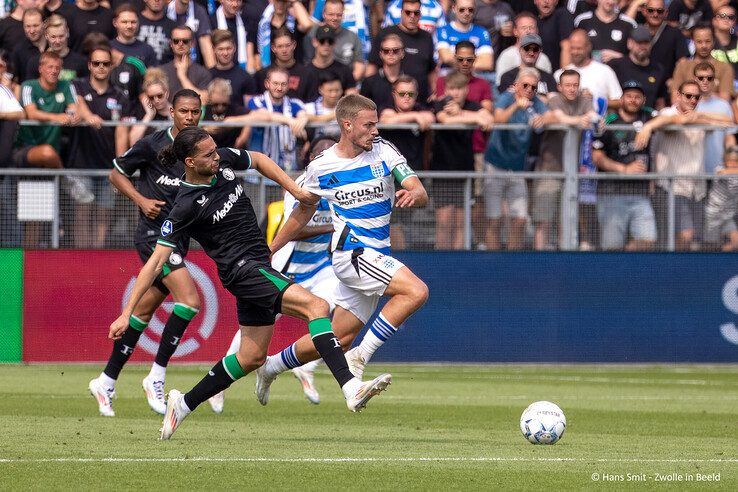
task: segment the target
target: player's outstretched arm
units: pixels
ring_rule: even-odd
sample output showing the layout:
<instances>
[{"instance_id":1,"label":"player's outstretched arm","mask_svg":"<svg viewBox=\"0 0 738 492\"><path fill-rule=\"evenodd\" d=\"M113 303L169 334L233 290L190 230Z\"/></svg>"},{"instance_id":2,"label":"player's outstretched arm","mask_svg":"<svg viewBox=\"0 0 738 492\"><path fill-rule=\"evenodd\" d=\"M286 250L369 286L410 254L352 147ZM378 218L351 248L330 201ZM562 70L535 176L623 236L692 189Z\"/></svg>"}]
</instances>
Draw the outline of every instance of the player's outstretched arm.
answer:
<instances>
[{"instance_id":1,"label":"player's outstretched arm","mask_svg":"<svg viewBox=\"0 0 738 492\"><path fill-rule=\"evenodd\" d=\"M427 205L428 199L428 195L420 179L416 176L408 176L402 182L402 189L396 192L395 206L399 208L416 207L423 207Z\"/></svg>"},{"instance_id":2,"label":"player's outstretched arm","mask_svg":"<svg viewBox=\"0 0 738 492\"><path fill-rule=\"evenodd\" d=\"M150 258L142 268L139 273L132 289L130 297L121 314L110 326L109 337L114 340L120 338L127 328L129 323L129 319L138 303L145 292L149 289L157 275L161 272L164 265L174 248L160 244L157 244Z\"/></svg>"},{"instance_id":3,"label":"player's outstretched arm","mask_svg":"<svg viewBox=\"0 0 738 492\"><path fill-rule=\"evenodd\" d=\"M317 204L321 198L305 190L296 184L294 180L287 175L274 161L264 154L257 152L250 152L251 160L251 168L256 170L265 177L277 182L280 186L297 199L298 201L310 204Z\"/></svg>"},{"instance_id":4,"label":"player's outstretched arm","mask_svg":"<svg viewBox=\"0 0 738 492\"><path fill-rule=\"evenodd\" d=\"M317 208L317 203L312 205L307 204L300 202L296 208L292 212L289 217L273 240L270 245L270 250L274 253L280 249L289 242L296 239L298 234L313 216Z\"/></svg>"}]
</instances>

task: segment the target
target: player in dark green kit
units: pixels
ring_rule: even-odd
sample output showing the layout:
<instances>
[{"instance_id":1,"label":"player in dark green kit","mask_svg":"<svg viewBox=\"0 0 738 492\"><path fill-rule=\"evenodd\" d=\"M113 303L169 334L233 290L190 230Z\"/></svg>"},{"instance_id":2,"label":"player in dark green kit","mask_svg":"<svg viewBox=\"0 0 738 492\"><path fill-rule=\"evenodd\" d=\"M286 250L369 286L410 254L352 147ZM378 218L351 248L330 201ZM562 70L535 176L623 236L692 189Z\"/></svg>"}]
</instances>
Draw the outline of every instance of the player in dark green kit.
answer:
<instances>
[{"instance_id":1,"label":"player in dark green kit","mask_svg":"<svg viewBox=\"0 0 738 492\"><path fill-rule=\"evenodd\" d=\"M98 402L100 413L105 416L114 416L111 401L114 391L114 386L121 370L132 354L141 335L156 310L171 292L175 303L173 311L165 325L154 364L149 374L142 383L149 404L154 411L163 415L166 409L164 386L166 367L189 323L199 310L200 301L194 281L185 267L183 258L187 253L189 238L183 236L170 255L162 270L130 316L125 333L116 341L104 371L89 383L89 390ZM146 262L154 250L162 224L172 208L185 167L181 162L165 167L158 160L158 152L170 145L181 129L198 125L201 108L201 99L195 91L184 89L175 93L171 110L173 126L142 138L125 153L113 161L114 167L110 174L110 180L115 187L137 205L140 211L134 244L142 261ZM135 186L130 179L136 171L140 171L139 185Z\"/></svg>"},{"instance_id":2,"label":"player in dark green kit","mask_svg":"<svg viewBox=\"0 0 738 492\"><path fill-rule=\"evenodd\" d=\"M175 389L169 392L161 439L168 439L186 416L200 404L264 363L277 314L282 313L307 320L313 343L341 387L351 412L361 410L370 398L386 388L391 382L391 375L384 374L364 384L349 371L339 340L332 332L328 304L271 267L270 251L260 230L250 199L244 192L243 184L235 177L234 168L247 167L276 182L298 200L306 198L306 193L270 159L263 154L232 149L217 149L215 142L204 130L195 127L182 130L176 137L172 146L159 154L164 165L184 161L185 173L173 209L162 225L156 249L140 272L121 316L110 325L110 338L119 338L126 330L129 318L181 239L188 236L196 239L217 265L221 283L236 297L239 322L242 335L239 351L220 360L195 387L184 395Z\"/></svg>"}]
</instances>

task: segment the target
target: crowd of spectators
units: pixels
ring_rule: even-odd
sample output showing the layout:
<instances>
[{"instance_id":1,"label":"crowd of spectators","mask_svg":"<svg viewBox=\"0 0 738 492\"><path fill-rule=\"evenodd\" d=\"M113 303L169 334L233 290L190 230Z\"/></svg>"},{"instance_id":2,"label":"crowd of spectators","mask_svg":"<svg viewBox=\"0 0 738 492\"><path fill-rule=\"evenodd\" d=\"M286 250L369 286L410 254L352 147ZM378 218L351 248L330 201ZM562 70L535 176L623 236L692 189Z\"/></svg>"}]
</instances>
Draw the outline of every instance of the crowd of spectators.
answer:
<instances>
[{"instance_id":1,"label":"crowd of spectators","mask_svg":"<svg viewBox=\"0 0 738 492\"><path fill-rule=\"evenodd\" d=\"M250 122L248 126L228 128L204 124L219 145L263 151L288 171L300 171L310 139L339 133L333 110L342 95L356 91L376 101L381 124L414 123L418 129L382 129L381 135L399 148L415 170L485 172L487 177L472 182L474 245L481 249L552 249L557 240L562 184L558 179L523 179L515 175L521 171L562 172L564 131L546 127L557 123L582 129L578 152L583 169L612 174L738 175L738 149L733 129L738 113L738 36L735 31L738 0L129 0L6 0L0 3L0 167L110 169L112 160L153 129L144 123L169 120L171 96L184 87L202 95L204 121ZM738 228L735 221L738 181L687 179L597 180L580 199L580 244L582 249L643 250L665 247L671 223L678 250L713 248L738 251ZM75 247L105 247L115 197L105 179L68 176L61 185L74 204L68 232ZM436 178L429 182L435 248L458 249L463 246L464 181ZM17 178L0 174L1 244L43 245L43 224L27 222L21 228L14 216ZM413 218L406 213L392 230L396 247L407 243L400 223ZM451 130L429 130L432 123L457 125ZM631 125L629 130L603 130L605 124ZM505 123L526 125L525 129L495 129ZM102 126L102 121L127 121L127 126ZM18 125L24 119L56 125ZM277 189L268 190L268 199L278 199ZM713 125L724 129L705 129L688 125ZM673 123L687 128L658 130ZM273 126L250 126L255 122L272 122Z\"/></svg>"}]
</instances>

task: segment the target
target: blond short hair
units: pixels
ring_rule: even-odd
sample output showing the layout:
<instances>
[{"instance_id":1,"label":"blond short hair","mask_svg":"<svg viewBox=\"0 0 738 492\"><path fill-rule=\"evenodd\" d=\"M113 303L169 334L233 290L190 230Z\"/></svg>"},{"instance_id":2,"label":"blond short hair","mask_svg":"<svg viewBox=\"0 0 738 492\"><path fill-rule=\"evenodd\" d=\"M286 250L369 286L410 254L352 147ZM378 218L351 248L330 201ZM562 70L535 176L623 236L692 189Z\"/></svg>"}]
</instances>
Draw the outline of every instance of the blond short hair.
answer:
<instances>
[{"instance_id":1,"label":"blond short hair","mask_svg":"<svg viewBox=\"0 0 738 492\"><path fill-rule=\"evenodd\" d=\"M344 96L338 101L335 112L337 121L339 122L347 120L352 120L356 118L359 112L366 110L376 111L378 106L370 99L358 94L349 94Z\"/></svg>"}]
</instances>

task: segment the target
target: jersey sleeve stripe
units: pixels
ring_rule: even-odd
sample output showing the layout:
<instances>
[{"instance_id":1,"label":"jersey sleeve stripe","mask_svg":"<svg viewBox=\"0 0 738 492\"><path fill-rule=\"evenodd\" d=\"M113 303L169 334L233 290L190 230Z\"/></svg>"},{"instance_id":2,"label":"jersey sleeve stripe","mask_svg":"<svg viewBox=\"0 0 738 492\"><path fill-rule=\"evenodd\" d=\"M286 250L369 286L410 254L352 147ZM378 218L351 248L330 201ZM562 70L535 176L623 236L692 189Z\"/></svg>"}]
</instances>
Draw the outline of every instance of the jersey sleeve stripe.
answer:
<instances>
[{"instance_id":1,"label":"jersey sleeve stripe","mask_svg":"<svg viewBox=\"0 0 738 492\"><path fill-rule=\"evenodd\" d=\"M319 185L321 189L331 189L351 184L364 182L389 175L389 169L386 163L382 162L382 174L379 176L375 175L372 166L363 166L355 169L343 171L338 171L323 175L318 177Z\"/></svg>"},{"instance_id":2,"label":"jersey sleeve stripe","mask_svg":"<svg viewBox=\"0 0 738 492\"><path fill-rule=\"evenodd\" d=\"M162 239L158 239L156 244L160 244L164 246L175 248L177 247L176 244L171 243L166 241Z\"/></svg>"},{"instance_id":3,"label":"jersey sleeve stripe","mask_svg":"<svg viewBox=\"0 0 738 492\"><path fill-rule=\"evenodd\" d=\"M113 164L117 171L126 176L130 178L133 176L129 174L124 171L123 168L121 168L117 162L117 159L113 159Z\"/></svg>"},{"instance_id":4,"label":"jersey sleeve stripe","mask_svg":"<svg viewBox=\"0 0 738 492\"><path fill-rule=\"evenodd\" d=\"M374 203L352 208L344 208L334 204L333 207L335 212L342 217L349 219L369 219L385 215L390 213L392 209L392 205L391 200L388 199L378 203Z\"/></svg>"}]
</instances>

